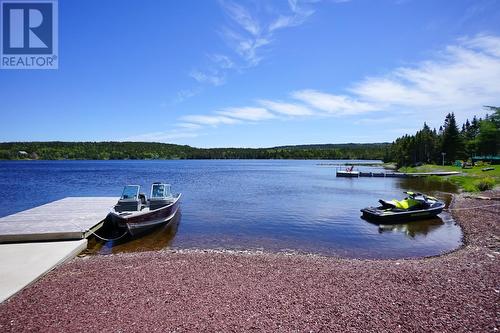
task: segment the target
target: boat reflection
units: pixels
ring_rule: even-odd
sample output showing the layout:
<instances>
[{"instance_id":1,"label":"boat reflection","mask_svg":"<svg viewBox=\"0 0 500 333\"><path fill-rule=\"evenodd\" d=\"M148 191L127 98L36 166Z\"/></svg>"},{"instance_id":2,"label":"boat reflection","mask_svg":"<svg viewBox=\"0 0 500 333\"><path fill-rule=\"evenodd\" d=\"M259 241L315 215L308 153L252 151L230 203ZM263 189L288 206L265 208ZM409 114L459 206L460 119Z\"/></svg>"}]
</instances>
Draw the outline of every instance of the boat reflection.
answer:
<instances>
[{"instance_id":1,"label":"boat reflection","mask_svg":"<svg viewBox=\"0 0 500 333\"><path fill-rule=\"evenodd\" d=\"M380 234L387 233L391 233L395 232L402 233L411 238L415 238L416 236L421 235L425 236L434 230L438 228L444 224L443 220L440 217L432 219L427 220L423 220L402 224L392 224L390 225L378 224L378 231Z\"/></svg>"},{"instance_id":2,"label":"boat reflection","mask_svg":"<svg viewBox=\"0 0 500 333\"><path fill-rule=\"evenodd\" d=\"M177 232L181 220L182 214L179 208L179 210L173 218L170 223L161 226L142 236L134 237L128 235L118 241L101 241L94 237L93 236L89 241L87 253L91 254L110 254L132 252L139 252L159 250L167 248L171 245Z\"/></svg>"}]
</instances>

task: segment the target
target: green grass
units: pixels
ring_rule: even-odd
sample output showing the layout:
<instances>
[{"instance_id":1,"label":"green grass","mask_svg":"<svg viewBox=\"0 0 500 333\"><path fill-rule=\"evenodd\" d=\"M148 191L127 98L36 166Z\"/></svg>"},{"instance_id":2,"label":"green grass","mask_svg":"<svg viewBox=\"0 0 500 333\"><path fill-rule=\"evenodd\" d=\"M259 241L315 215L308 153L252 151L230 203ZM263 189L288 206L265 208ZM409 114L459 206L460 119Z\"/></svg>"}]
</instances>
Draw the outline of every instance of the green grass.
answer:
<instances>
[{"instance_id":1,"label":"green grass","mask_svg":"<svg viewBox=\"0 0 500 333\"><path fill-rule=\"evenodd\" d=\"M499 185L500 185L500 165L491 166L496 169L489 171L482 171L483 168L490 167L489 165L479 165L469 169L463 169L459 167L447 165L443 166L437 165L430 165L428 164L417 167L404 167L399 169L400 172L427 172L450 171L457 171L462 173L461 175L441 177L439 176L431 176L433 179L443 181L449 181L454 183L460 187L463 191L470 192L477 192L487 190Z\"/></svg>"}]
</instances>

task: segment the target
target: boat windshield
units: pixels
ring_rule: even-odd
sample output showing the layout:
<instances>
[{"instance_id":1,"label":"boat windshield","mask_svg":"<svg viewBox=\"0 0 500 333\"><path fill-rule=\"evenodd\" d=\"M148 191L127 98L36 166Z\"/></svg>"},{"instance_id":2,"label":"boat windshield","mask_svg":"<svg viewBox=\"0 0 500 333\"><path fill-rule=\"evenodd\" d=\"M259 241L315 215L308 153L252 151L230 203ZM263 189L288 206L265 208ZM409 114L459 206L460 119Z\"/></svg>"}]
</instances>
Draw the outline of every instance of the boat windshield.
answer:
<instances>
[{"instance_id":1,"label":"boat windshield","mask_svg":"<svg viewBox=\"0 0 500 333\"><path fill-rule=\"evenodd\" d=\"M153 184L152 187L151 194L151 198L156 199L160 199L172 197L170 185L168 184Z\"/></svg>"},{"instance_id":2,"label":"boat windshield","mask_svg":"<svg viewBox=\"0 0 500 333\"><path fill-rule=\"evenodd\" d=\"M122 200L125 199L130 199L137 200L139 192L140 186L138 185L128 185L124 187L121 198Z\"/></svg>"}]
</instances>

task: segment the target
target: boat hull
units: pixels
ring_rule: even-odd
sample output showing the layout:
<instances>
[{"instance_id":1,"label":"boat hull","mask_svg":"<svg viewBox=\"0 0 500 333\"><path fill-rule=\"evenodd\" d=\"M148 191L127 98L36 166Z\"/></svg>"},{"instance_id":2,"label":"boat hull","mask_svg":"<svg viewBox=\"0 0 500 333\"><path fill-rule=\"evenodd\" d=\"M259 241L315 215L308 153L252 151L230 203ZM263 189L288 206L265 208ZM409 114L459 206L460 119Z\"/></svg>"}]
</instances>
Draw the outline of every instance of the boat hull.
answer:
<instances>
[{"instance_id":1,"label":"boat hull","mask_svg":"<svg viewBox=\"0 0 500 333\"><path fill-rule=\"evenodd\" d=\"M362 209L361 212L363 213L362 218L382 224L395 224L419 220L433 218L442 212L446 204L440 202L427 209L415 210L411 211L390 211L379 209L381 208L370 207Z\"/></svg>"},{"instance_id":2,"label":"boat hull","mask_svg":"<svg viewBox=\"0 0 500 333\"><path fill-rule=\"evenodd\" d=\"M114 226L121 228L126 228L131 235L134 236L145 233L158 226L170 223L172 221L178 210L180 205L180 194L176 197L175 201L168 205L155 210L137 214L125 215L112 211L109 215Z\"/></svg>"},{"instance_id":3,"label":"boat hull","mask_svg":"<svg viewBox=\"0 0 500 333\"><path fill-rule=\"evenodd\" d=\"M337 171L336 174L337 177L357 178L359 177L360 173L357 171Z\"/></svg>"}]
</instances>

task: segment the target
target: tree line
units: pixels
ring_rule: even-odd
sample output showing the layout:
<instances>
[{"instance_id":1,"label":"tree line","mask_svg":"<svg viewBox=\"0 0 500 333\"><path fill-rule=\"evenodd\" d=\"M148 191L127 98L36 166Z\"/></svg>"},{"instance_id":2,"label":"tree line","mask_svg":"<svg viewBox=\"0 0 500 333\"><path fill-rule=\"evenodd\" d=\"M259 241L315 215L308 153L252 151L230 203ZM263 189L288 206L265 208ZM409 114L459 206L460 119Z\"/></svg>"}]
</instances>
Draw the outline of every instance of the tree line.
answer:
<instances>
[{"instance_id":1,"label":"tree line","mask_svg":"<svg viewBox=\"0 0 500 333\"><path fill-rule=\"evenodd\" d=\"M7 160L32 159L53 160L131 160L154 159L323 159L327 160L338 159L374 159L394 162L399 166L406 166L421 163L441 163L444 153L445 163L452 163L458 159L466 160L476 155L499 155L500 145L500 107L486 107L492 113L482 118L473 117L472 120L467 119L460 128L453 113L446 115L444 124L437 129L431 129L425 122L422 129L415 134L402 136L391 143L349 144L328 144L285 146L266 148L197 148L186 145L148 142L9 142L0 143L0 159Z\"/></svg>"},{"instance_id":2,"label":"tree line","mask_svg":"<svg viewBox=\"0 0 500 333\"><path fill-rule=\"evenodd\" d=\"M465 160L470 159L474 156L498 156L500 149L500 107L486 106L487 110L494 113L486 115L484 119L474 116L471 121L468 118L460 128L457 123L453 112L446 115L444 123L438 130L432 129L424 122L423 128L413 135L405 135L395 140L392 144L386 159L395 162L399 166L407 166L422 163L429 163L440 164L443 160L443 154L445 163L449 164L459 160Z\"/></svg>"},{"instance_id":3,"label":"tree line","mask_svg":"<svg viewBox=\"0 0 500 333\"><path fill-rule=\"evenodd\" d=\"M154 159L382 159L386 158L389 150L390 143L358 144L337 144L315 145L287 146L267 148L197 148L185 145L179 145L162 143L140 142L6 142L0 144L0 159L8 160L31 159L54 160L131 160Z\"/></svg>"}]
</instances>

